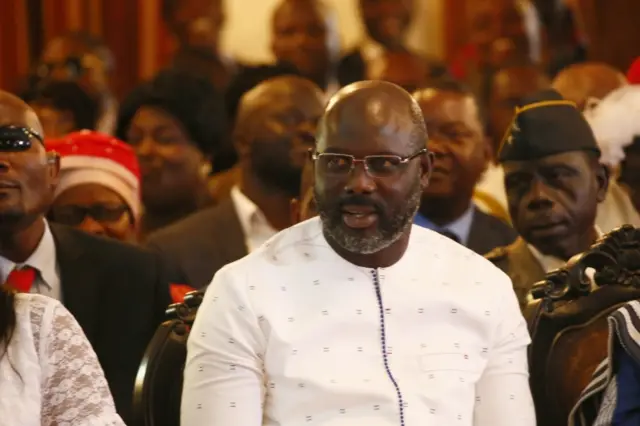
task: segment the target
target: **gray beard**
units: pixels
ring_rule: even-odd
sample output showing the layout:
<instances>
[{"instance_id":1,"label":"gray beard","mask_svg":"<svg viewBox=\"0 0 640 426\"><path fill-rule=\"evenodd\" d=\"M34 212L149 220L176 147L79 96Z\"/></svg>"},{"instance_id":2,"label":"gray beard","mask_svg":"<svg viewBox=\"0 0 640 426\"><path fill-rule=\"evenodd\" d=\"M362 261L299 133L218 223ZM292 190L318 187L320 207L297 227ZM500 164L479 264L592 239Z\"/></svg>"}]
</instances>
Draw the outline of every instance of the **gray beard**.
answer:
<instances>
[{"instance_id":1,"label":"gray beard","mask_svg":"<svg viewBox=\"0 0 640 426\"><path fill-rule=\"evenodd\" d=\"M355 234L346 228L342 222L341 215L333 216L328 212L321 210L321 203L318 203L320 217L322 222L325 235L345 250L352 253L368 255L376 253L390 246L399 240L411 227L415 216L419 208L423 190L420 180L418 179L412 189L406 204L398 211L394 212L393 217L383 223L379 222L376 231L373 235L363 236Z\"/></svg>"}]
</instances>

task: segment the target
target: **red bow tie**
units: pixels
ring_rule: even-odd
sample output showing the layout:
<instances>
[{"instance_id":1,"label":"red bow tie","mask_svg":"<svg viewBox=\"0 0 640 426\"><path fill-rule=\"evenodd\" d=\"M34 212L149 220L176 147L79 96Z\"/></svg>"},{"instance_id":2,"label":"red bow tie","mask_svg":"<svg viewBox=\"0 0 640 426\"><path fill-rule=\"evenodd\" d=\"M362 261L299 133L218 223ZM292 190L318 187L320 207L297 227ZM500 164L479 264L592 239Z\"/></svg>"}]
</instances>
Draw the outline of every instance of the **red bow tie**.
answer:
<instances>
[{"instance_id":1,"label":"red bow tie","mask_svg":"<svg viewBox=\"0 0 640 426\"><path fill-rule=\"evenodd\" d=\"M11 288L21 293L26 293L30 292L30 290L35 280L37 274L35 269L28 266L26 266L21 268L15 267L9 275L5 283L5 287Z\"/></svg>"}]
</instances>

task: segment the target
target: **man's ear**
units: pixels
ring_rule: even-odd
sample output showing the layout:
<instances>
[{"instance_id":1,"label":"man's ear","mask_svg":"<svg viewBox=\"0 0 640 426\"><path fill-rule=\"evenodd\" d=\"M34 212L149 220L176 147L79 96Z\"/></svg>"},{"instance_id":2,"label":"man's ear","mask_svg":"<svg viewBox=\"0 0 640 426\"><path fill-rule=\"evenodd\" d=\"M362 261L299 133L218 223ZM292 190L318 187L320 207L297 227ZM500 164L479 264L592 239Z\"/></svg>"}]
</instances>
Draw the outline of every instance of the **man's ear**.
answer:
<instances>
[{"instance_id":1,"label":"man's ear","mask_svg":"<svg viewBox=\"0 0 640 426\"><path fill-rule=\"evenodd\" d=\"M422 156L421 165L422 173L421 177L421 181L423 188L426 188L429 184L430 179L432 171L434 158L434 154L432 152L428 152Z\"/></svg>"},{"instance_id":2,"label":"man's ear","mask_svg":"<svg viewBox=\"0 0 640 426\"><path fill-rule=\"evenodd\" d=\"M46 158L49 177L50 184L52 192L56 188L59 182L60 170L60 157L58 153L54 152L46 152L47 160Z\"/></svg>"},{"instance_id":3,"label":"man's ear","mask_svg":"<svg viewBox=\"0 0 640 426\"><path fill-rule=\"evenodd\" d=\"M245 158L249 156L251 151L250 142L249 144L248 139L243 131L238 131L234 133L233 145L237 153L239 158Z\"/></svg>"},{"instance_id":4,"label":"man's ear","mask_svg":"<svg viewBox=\"0 0 640 426\"><path fill-rule=\"evenodd\" d=\"M292 198L290 201L290 221L291 225L294 225L300 222L301 222L301 203L299 199L297 198Z\"/></svg>"},{"instance_id":5,"label":"man's ear","mask_svg":"<svg viewBox=\"0 0 640 426\"><path fill-rule=\"evenodd\" d=\"M598 186L597 195L597 200L599 203L604 201L606 197L609 185L611 173L608 167L599 163L596 170L596 177Z\"/></svg>"}]
</instances>

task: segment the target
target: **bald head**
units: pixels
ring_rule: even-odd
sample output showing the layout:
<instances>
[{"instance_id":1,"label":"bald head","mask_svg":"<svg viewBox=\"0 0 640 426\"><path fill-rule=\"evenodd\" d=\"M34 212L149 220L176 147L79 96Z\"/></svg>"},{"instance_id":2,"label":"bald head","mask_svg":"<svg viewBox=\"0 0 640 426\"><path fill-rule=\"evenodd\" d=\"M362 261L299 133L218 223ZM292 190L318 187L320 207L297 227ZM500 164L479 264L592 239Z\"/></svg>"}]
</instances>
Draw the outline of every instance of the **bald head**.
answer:
<instances>
[{"instance_id":1,"label":"bald head","mask_svg":"<svg viewBox=\"0 0 640 426\"><path fill-rule=\"evenodd\" d=\"M342 138L360 138L364 135L376 134L384 138L394 138L396 142L394 148L398 151L416 151L426 147L427 137L427 130L422 115L420 107L412 96L402 88L392 83L380 81L362 81L347 86L340 90L329 102L319 129L318 145L329 144L328 140L335 136ZM319 151L325 147L319 146Z\"/></svg>"},{"instance_id":2,"label":"bald head","mask_svg":"<svg viewBox=\"0 0 640 426\"><path fill-rule=\"evenodd\" d=\"M7 92L0 90L0 126L7 126L11 125L21 127L27 127L37 132L42 136L44 136L42 126L35 112L23 101L19 98Z\"/></svg>"},{"instance_id":3,"label":"bald head","mask_svg":"<svg viewBox=\"0 0 640 426\"><path fill-rule=\"evenodd\" d=\"M295 76L281 76L264 81L249 91L241 98L236 121L237 131L248 120L252 120L259 111L270 110L279 107L278 103L285 101L290 102L294 101L299 102L314 103L322 106L324 95L317 85L306 79Z\"/></svg>"},{"instance_id":4,"label":"bald head","mask_svg":"<svg viewBox=\"0 0 640 426\"><path fill-rule=\"evenodd\" d=\"M281 191L291 198L299 195L302 169L309 156L308 151L313 148L316 126L323 112L323 94L317 86L309 81L295 76L284 76L267 80L246 93L241 99L236 121L235 136L235 144L240 160L240 165L246 174L254 175L256 182L260 182L271 189Z\"/></svg>"},{"instance_id":5,"label":"bald head","mask_svg":"<svg viewBox=\"0 0 640 426\"><path fill-rule=\"evenodd\" d=\"M419 105L407 92L395 84L379 81L363 81L345 87L332 98L321 121L315 154L314 193L317 209L322 221L324 233L333 248L349 261L364 267L357 256L367 256L378 253L381 257L375 261L390 265L396 262L382 257L393 256L393 248L407 243L412 221L419 206L423 189L428 183L430 167L425 151L427 138L425 125Z\"/></svg>"},{"instance_id":6,"label":"bald head","mask_svg":"<svg viewBox=\"0 0 640 426\"><path fill-rule=\"evenodd\" d=\"M606 64L593 62L573 65L560 72L552 83L553 88L559 92L563 97L576 103L581 111L585 108L589 98L602 99L614 90L628 84L625 76L618 70Z\"/></svg>"}]
</instances>

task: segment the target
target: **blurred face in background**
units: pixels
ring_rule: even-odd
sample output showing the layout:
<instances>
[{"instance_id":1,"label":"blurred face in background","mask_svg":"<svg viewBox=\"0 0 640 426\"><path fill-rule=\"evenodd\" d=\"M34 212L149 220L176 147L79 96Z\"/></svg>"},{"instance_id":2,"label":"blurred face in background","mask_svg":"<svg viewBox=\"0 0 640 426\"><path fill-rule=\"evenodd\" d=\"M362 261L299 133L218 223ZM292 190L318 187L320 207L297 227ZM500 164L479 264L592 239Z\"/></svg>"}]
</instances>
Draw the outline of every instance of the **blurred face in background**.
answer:
<instances>
[{"instance_id":1,"label":"blurred face in background","mask_svg":"<svg viewBox=\"0 0 640 426\"><path fill-rule=\"evenodd\" d=\"M173 0L174 7L169 12L171 16L167 17L169 27L174 33L180 45L186 48L216 53L219 45L221 32L225 22L225 14L224 7L221 0Z\"/></svg>"},{"instance_id":2,"label":"blurred face in background","mask_svg":"<svg viewBox=\"0 0 640 426\"><path fill-rule=\"evenodd\" d=\"M549 87L550 81L539 69L532 65L530 66L520 66L507 68L502 70L495 74L492 81L489 99L489 132L492 138L493 148L494 154L496 154L503 137L510 126L512 120L517 106L522 99L538 91Z\"/></svg>"},{"instance_id":3,"label":"blurred face in background","mask_svg":"<svg viewBox=\"0 0 640 426\"><path fill-rule=\"evenodd\" d=\"M466 94L442 90L428 89L423 91L417 96L429 133L429 149L434 155L431 178L428 185L424 191L423 202L429 203L428 199L454 199L458 198L470 200L475 186L486 168L490 155L490 150L486 141L476 102L473 97Z\"/></svg>"},{"instance_id":4,"label":"blurred face in background","mask_svg":"<svg viewBox=\"0 0 640 426\"><path fill-rule=\"evenodd\" d=\"M360 0L360 9L368 35L374 41L381 44L388 49L395 50L402 48L405 41L404 39L412 17L413 11L413 0Z\"/></svg>"},{"instance_id":5,"label":"blurred face in background","mask_svg":"<svg viewBox=\"0 0 640 426\"><path fill-rule=\"evenodd\" d=\"M176 207L183 203L192 203L195 193L199 188L208 173L204 171L209 162L191 139L188 133L179 120L168 112L152 106L143 106L136 112L126 134L126 140L136 151L140 164L142 179L142 198L144 206L149 209L155 210L167 207Z\"/></svg>"},{"instance_id":6,"label":"blurred face in background","mask_svg":"<svg viewBox=\"0 0 640 426\"><path fill-rule=\"evenodd\" d=\"M55 199L49 215L52 221L76 228L91 234L112 238L123 241L134 242L136 234L135 220L130 209L122 197L106 186L95 184L82 184L70 188L64 191Z\"/></svg>"},{"instance_id":7,"label":"blurred face in background","mask_svg":"<svg viewBox=\"0 0 640 426\"><path fill-rule=\"evenodd\" d=\"M109 65L106 61L107 52L95 52L83 43L69 38L60 37L53 40L45 47L37 72L39 77L56 81L75 81L90 94L102 94L109 91Z\"/></svg>"},{"instance_id":8,"label":"blurred face in background","mask_svg":"<svg viewBox=\"0 0 640 426\"><path fill-rule=\"evenodd\" d=\"M516 55L528 56L529 50L529 44L521 11L517 8L515 0L472 0L467 2L468 10L469 41L478 48L481 59L484 63L497 62L503 62Z\"/></svg>"},{"instance_id":9,"label":"blurred face in background","mask_svg":"<svg viewBox=\"0 0 640 426\"><path fill-rule=\"evenodd\" d=\"M248 120L239 142L239 154L248 158L254 173L266 185L288 193L292 197L299 197L303 169L309 157L307 152L314 147L316 127L323 112L321 93L315 87L299 86L294 92L270 96L256 105L253 112Z\"/></svg>"},{"instance_id":10,"label":"blurred face in background","mask_svg":"<svg viewBox=\"0 0 640 426\"><path fill-rule=\"evenodd\" d=\"M322 10L312 1L297 1L285 1L274 13L272 25L272 50L278 61L287 63L294 66L305 77L317 83L321 83L326 77L332 65L329 51L328 34L329 29Z\"/></svg>"}]
</instances>

